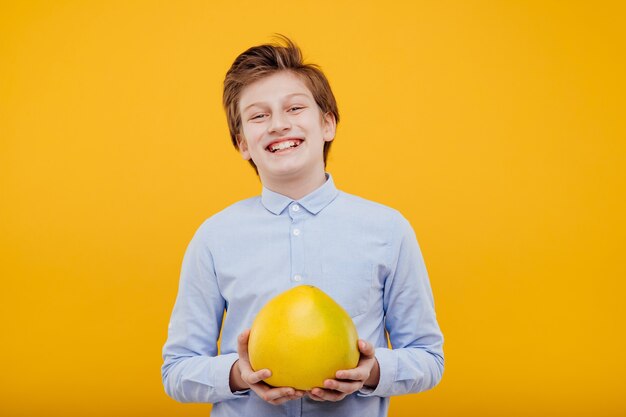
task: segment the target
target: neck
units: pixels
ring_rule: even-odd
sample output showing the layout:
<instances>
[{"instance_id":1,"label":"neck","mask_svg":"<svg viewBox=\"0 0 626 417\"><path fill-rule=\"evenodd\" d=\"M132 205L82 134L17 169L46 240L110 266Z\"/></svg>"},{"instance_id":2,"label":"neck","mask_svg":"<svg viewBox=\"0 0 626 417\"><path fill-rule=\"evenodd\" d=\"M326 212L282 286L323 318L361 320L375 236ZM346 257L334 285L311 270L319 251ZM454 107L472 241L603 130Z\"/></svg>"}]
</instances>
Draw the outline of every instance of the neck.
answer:
<instances>
[{"instance_id":1,"label":"neck","mask_svg":"<svg viewBox=\"0 0 626 417\"><path fill-rule=\"evenodd\" d=\"M272 191L286 196L294 200L298 200L312 192L323 185L326 180L325 172L322 170L318 173L302 178L261 178L263 185L268 189Z\"/></svg>"}]
</instances>

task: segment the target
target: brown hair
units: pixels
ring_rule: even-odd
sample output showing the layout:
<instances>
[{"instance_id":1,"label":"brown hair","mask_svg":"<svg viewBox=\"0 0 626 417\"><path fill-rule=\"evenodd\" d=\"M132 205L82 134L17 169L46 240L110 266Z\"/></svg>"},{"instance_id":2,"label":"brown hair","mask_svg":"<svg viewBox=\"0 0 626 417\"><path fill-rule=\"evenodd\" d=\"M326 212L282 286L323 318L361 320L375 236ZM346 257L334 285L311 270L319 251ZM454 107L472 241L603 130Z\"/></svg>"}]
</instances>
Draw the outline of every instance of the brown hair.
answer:
<instances>
[{"instance_id":1,"label":"brown hair","mask_svg":"<svg viewBox=\"0 0 626 417\"><path fill-rule=\"evenodd\" d=\"M241 116L239 110L239 100L242 90L251 83L280 71L289 71L299 76L311 92L322 114L332 113L337 124L340 120L336 101L326 77L317 65L303 62L301 50L287 37L278 34L278 43L258 45L250 48L237 57L228 71L224 80L223 101L232 143L238 150L238 141L237 137L241 130ZM332 141L326 141L324 145L323 159L325 164ZM254 162L250 160L251 165L256 169Z\"/></svg>"}]
</instances>

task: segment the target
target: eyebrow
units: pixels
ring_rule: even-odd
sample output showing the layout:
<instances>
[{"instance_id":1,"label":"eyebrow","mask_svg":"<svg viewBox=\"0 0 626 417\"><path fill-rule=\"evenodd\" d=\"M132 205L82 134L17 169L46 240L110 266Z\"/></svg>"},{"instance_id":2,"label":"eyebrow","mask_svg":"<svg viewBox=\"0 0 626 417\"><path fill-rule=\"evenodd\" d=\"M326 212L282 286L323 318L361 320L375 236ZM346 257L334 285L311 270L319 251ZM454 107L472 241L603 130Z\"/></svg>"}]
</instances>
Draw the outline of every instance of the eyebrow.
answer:
<instances>
[{"instance_id":1,"label":"eyebrow","mask_svg":"<svg viewBox=\"0 0 626 417\"><path fill-rule=\"evenodd\" d=\"M255 106L266 103L262 101L261 101L259 102L252 103L245 107L241 112L242 114L247 110L252 107ZM295 96L303 96L309 98L309 95L308 95L304 93L290 93L285 96L285 98L291 98Z\"/></svg>"}]
</instances>

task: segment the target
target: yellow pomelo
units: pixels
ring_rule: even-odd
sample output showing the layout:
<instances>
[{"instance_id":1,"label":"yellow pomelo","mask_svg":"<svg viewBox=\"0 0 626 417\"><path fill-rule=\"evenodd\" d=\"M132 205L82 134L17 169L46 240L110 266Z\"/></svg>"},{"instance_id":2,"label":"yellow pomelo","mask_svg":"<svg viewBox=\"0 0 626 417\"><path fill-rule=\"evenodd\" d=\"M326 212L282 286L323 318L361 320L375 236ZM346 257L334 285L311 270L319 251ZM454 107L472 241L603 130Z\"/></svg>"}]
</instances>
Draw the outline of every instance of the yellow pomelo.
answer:
<instances>
[{"instance_id":1,"label":"yellow pomelo","mask_svg":"<svg viewBox=\"0 0 626 417\"><path fill-rule=\"evenodd\" d=\"M254 370L267 369L272 370L272 376L264 381L273 386L286 386L308 391L314 387L323 387L324 380L334 378L337 370L355 368L359 360L358 337L355 325L347 312L328 295L316 287L302 285L291 289L280 294L268 302L260 311L252 325L248 348L251 365Z\"/></svg>"}]
</instances>

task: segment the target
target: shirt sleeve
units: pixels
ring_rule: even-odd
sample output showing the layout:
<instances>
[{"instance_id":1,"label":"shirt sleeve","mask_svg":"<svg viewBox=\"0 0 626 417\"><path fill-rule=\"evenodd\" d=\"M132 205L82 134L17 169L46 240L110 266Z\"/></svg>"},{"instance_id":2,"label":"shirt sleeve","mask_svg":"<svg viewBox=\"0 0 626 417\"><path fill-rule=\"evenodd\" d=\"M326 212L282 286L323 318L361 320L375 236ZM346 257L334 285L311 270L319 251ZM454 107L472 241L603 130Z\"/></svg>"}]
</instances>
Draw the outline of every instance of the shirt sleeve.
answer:
<instances>
[{"instance_id":1,"label":"shirt sleeve","mask_svg":"<svg viewBox=\"0 0 626 417\"><path fill-rule=\"evenodd\" d=\"M168 329L168 337L163 349L162 379L166 393L179 402L198 402L213 403L247 396L246 392L231 393L229 382L230 369L239 356L235 353L218 355L217 342L226 304L218 288L212 257L201 227L188 246L183 261L178 293Z\"/></svg>"},{"instance_id":2,"label":"shirt sleeve","mask_svg":"<svg viewBox=\"0 0 626 417\"><path fill-rule=\"evenodd\" d=\"M361 390L359 396L379 396L384 397L424 391L434 387L441 379L444 367L443 344L443 337L436 319L433 297L428 275L421 252L412 228L402 216L395 229L397 236L394 240L398 242L392 246L392 259L390 273L385 283L383 305L385 313L385 323L392 349L382 347L376 348L376 355L380 368L380 377L378 386L373 390Z\"/></svg>"}]
</instances>

